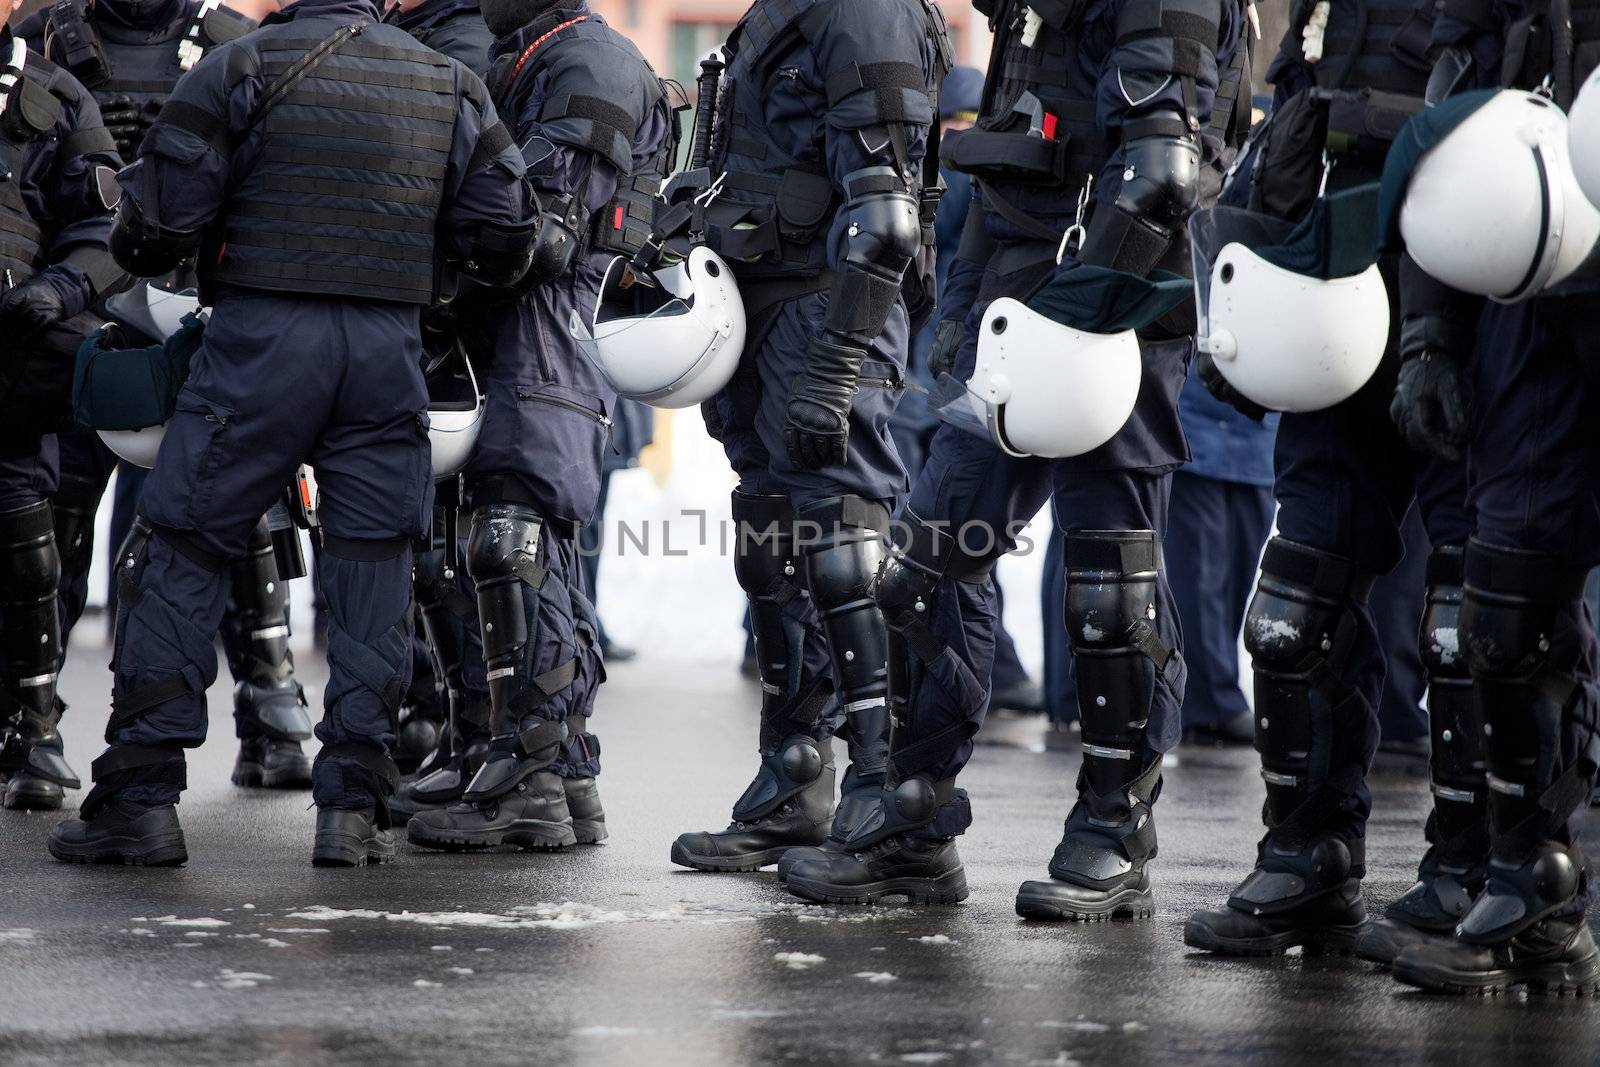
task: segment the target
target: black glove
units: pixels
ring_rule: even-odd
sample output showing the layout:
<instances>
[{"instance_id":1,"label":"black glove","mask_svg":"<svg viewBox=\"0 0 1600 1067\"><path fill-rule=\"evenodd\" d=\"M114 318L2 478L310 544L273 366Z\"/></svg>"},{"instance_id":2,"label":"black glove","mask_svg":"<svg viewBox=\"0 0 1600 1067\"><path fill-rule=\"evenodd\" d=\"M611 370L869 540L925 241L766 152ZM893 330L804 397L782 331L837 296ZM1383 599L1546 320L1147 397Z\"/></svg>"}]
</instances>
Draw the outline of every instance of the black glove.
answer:
<instances>
[{"instance_id":1,"label":"black glove","mask_svg":"<svg viewBox=\"0 0 1600 1067\"><path fill-rule=\"evenodd\" d=\"M107 99L101 106L103 124L113 136L119 153L125 162L132 162L136 156L145 128L142 109L124 94Z\"/></svg>"},{"instance_id":2,"label":"black glove","mask_svg":"<svg viewBox=\"0 0 1600 1067\"><path fill-rule=\"evenodd\" d=\"M811 340L807 354L805 370L792 391L786 408L785 441L791 462L800 469L815 470L844 463L847 457L849 416L865 351L860 347L838 344L828 337Z\"/></svg>"},{"instance_id":3,"label":"black glove","mask_svg":"<svg viewBox=\"0 0 1600 1067\"><path fill-rule=\"evenodd\" d=\"M1221 373L1213 357L1203 351L1196 356L1196 365L1201 382L1212 396L1254 421L1261 422L1268 413L1267 409L1250 400L1231 385Z\"/></svg>"},{"instance_id":4,"label":"black glove","mask_svg":"<svg viewBox=\"0 0 1600 1067\"><path fill-rule=\"evenodd\" d=\"M56 288L43 278L35 278L7 291L0 299L0 332L12 343L33 340L53 326L69 317L70 312Z\"/></svg>"},{"instance_id":5,"label":"black glove","mask_svg":"<svg viewBox=\"0 0 1600 1067\"><path fill-rule=\"evenodd\" d=\"M1447 355L1431 349L1425 349L1402 363L1389 414L1402 435L1413 450L1449 461L1460 461L1470 440L1469 402L1460 367Z\"/></svg>"},{"instance_id":6,"label":"black glove","mask_svg":"<svg viewBox=\"0 0 1600 1067\"><path fill-rule=\"evenodd\" d=\"M938 323L934 341L929 354L928 369L931 377L936 380L945 374L952 373L955 359L964 338L964 324L958 319L945 319Z\"/></svg>"}]
</instances>

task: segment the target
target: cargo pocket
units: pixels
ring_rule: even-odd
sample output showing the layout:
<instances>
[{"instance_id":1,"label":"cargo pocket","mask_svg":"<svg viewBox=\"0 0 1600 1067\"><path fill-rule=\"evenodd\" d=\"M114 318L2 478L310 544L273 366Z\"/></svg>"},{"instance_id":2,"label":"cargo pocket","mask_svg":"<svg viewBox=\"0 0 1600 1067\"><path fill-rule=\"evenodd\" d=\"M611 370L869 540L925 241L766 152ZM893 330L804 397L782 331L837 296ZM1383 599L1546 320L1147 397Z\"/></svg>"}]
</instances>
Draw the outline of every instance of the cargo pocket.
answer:
<instances>
[{"instance_id":1,"label":"cargo pocket","mask_svg":"<svg viewBox=\"0 0 1600 1067\"><path fill-rule=\"evenodd\" d=\"M188 477L184 480L188 493L185 508L189 523L194 529L210 526L217 474L227 467L231 459L235 408L208 399L185 387L177 398L175 419L190 422L197 429L180 431L187 451L182 460L188 467ZM174 458L169 449L165 460L170 463Z\"/></svg>"},{"instance_id":2,"label":"cargo pocket","mask_svg":"<svg viewBox=\"0 0 1600 1067\"><path fill-rule=\"evenodd\" d=\"M552 383L517 385L516 392L524 444L536 448L537 464L522 463L513 468L542 486L541 496L549 517L581 527L589 522L598 503L603 450L611 447L612 422L604 402L594 394Z\"/></svg>"},{"instance_id":3,"label":"cargo pocket","mask_svg":"<svg viewBox=\"0 0 1600 1067\"><path fill-rule=\"evenodd\" d=\"M424 412L416 415L413 425L417 440L417 447L411 448L406 467L411 473L405 484L404 504L397 517L403 528L395 530L397 534L416 540L424 536L431 526L433 506L432 482L433 472L428 415Z\"/></svg>"}]
</instances>

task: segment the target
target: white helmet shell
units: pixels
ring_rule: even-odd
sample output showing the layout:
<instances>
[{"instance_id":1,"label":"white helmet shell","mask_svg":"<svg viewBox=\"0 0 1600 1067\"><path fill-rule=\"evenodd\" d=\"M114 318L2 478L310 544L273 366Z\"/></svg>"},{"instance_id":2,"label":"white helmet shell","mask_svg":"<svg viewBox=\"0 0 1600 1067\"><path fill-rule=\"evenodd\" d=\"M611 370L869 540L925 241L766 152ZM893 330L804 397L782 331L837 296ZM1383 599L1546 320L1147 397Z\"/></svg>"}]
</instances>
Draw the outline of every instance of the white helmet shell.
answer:
<instances>
[{"instance_id":1,"label":"white helmet shell","mask_svg":"<svg viewBox=\"0 0 1600 1067\"><path fill-rule=\"evenodd\" d=\"M1591 204L1600 206L1600 67L1589 76L1578 93L1570 110L1568 128L1568 147L1575 178Z\"/></svg>"},{"instance_id":2,"label":"white helmet shell","mask_svg":"<svg viewBox=\"0 0 1600 1067\"><path fill-rule=\"evenodd\" d=\"M972 403L980 412L995 443L1010 455L1060 458L1081 455L1109 442L1129 420L1137 400L1143 373L1139 343L1132 330L1111 334L1086 333L1059 323L1009 297L994 301L984 313L975 370L966 387Z\"/></svg>"},{"instance_id":3,"label":"white helmet shell","mask_svg":"<svg viewBox=\"0 0 1600 1067\"><path fill-rule=\"evenodd\" d=\"M139 467L153 470L166 429L166 423L135 430L97 431L100 438L109 449L122 460Z\"/></svg>"},{"instance_id":4,"label":"white helmet shell","mask_svg":"<svg viewBox=\"0 0 1600 1067\"><path fill-rule=\"evenodd\" d=\"M469 390L467 395L453 400L429 399L429 431L434 479L438 481L452 477L464 469L472 457L481 432L485 416L485 405L470 359L462 355L459 362L467 368L464 384Z\"/></svg>"},{"instance_id":5,"label":"white helmet shell","mask_svg":"<svg viewBox=\"0 0 1600 1067\"><path fill-rule=\"evenodd\" d=\"M1583 262L1600 236L1600 212L1582 193L1569 156L1567 118L1552 102L1533 93L1505 89L1488 101L1423 155L1411 177L1398 222L1410 256L1430 275L1451 287L1506 303L1521 301L1566 278Z\"/></svg>"},{"instance_id":6,"label":"white helmet shell","mask_svg":"<svg viewBox=\"0 0 1600 1067\"><path fill-rule=\"evenodd\" d=\"M1224 378L1246 398L1272 411L1309 412L1331 407L1353 396L1375 373L1386 350L1390 329L1390 306L1384 281L1376 263L1357 275L1329 280L1308 277L1271 264L1239 242L1226 243L1211 265L1209 291L1204 302L1201 349L1211 355Z\"/></svg>"},{"instance_id":7,"label":"white helmet shell","mask_svg":"<svg viewBox=\"0 0 1600 1067\"><path fill-rule=\"evenodd\" d=\"M704 246L693 248L682 262L655 271L656 287L640 281L629 270L629 260L619 257L609 266L592 319L586 324L575 311L569 329L612 388L620 395L663 408L683 408L698 405L720 391L733 376L745 346L746 323L743 303L732 271L720 257Z\"/></svg>"}]
</instances>

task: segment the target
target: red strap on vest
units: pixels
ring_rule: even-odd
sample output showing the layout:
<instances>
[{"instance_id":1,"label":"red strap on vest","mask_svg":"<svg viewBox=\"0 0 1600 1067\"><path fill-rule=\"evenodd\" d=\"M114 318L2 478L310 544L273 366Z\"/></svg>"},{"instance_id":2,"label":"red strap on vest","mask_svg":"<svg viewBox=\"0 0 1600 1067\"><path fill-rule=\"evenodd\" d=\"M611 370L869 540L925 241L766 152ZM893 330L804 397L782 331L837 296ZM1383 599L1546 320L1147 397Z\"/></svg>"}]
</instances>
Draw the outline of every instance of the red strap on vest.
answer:
<instances>
[{"instance_id":1,"label":"red strap on vest","mask_svg":"<svg viewBox=\"0 0 1600 1067\"><path fill-rule=\"evenodd\" d=\"M587 20L589 16L583 15L563 23L557 26L534 41L520 56L512 70L509 81L514 82L527 62L539 48L552 37L564 30Z\"/></svg>"}]
</instances>

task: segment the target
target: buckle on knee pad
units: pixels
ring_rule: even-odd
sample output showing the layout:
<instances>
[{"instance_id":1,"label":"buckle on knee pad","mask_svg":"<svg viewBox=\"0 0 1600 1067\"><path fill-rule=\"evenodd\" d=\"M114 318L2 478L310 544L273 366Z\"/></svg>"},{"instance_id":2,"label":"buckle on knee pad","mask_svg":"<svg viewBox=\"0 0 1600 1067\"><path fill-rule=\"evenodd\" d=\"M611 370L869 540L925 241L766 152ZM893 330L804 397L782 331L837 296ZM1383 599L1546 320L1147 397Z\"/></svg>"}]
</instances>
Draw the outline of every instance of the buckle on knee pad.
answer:
<instances>
[{"instance_id":1,"label":"buckle on knee pad","mask_svg":"<svg viewBox=\"0 0 1600 1067\"><path fill-rule=\"evenodd\" d=\"M1584 885L1587 875L1583 858L1575 847L1570 849L1555 842L1545 842L1520 866L1490 859L1487 886L1457 928L1461 941L1480 944L1495 943L1514 937L1575 899Z\"/></svg>"},{"instance_id":2,"label":"buckle on knee pad","mask_svg":"<svg viewBox=\"0 0 1600 1067\"><path fill-rule=\"evenodd\" d=\"M877 806L853 828L844 842L848 849L866 848L897 834L921 828L931 823L941 808L956 798L955 778L935 782L923 776L915 776L903 780L893 787L885 786L877 798Z\"/></svg>"},{"instance_id":3,"label":"buckle on knee pad","mask_svg":"<svg viewBox=\"0 0 1600 1067\"><path fill-rule=\"evenodd\" d=\"M816 739L801 735L788 737L777 749L763 754L757 775L734 805L732 816L737 821L748 822L771 815L784 803L818 780L829 762Z\"/></svg>"},{"instance_id":4,"label":"buckle on knee pad","mask_svg":"<svg viewBox=\"0 0 1600 1067\"><path fill-rule=\"evenodd\" d=\"M1235 890L1228 903L1236 910L1259 915L1273 914L1294 909L1345 884L1364 859L1364 843L1325 837L1292 849L1274 843L1270 836L1262 849L1258 865Z\"/></svg>"}]
</instances>

